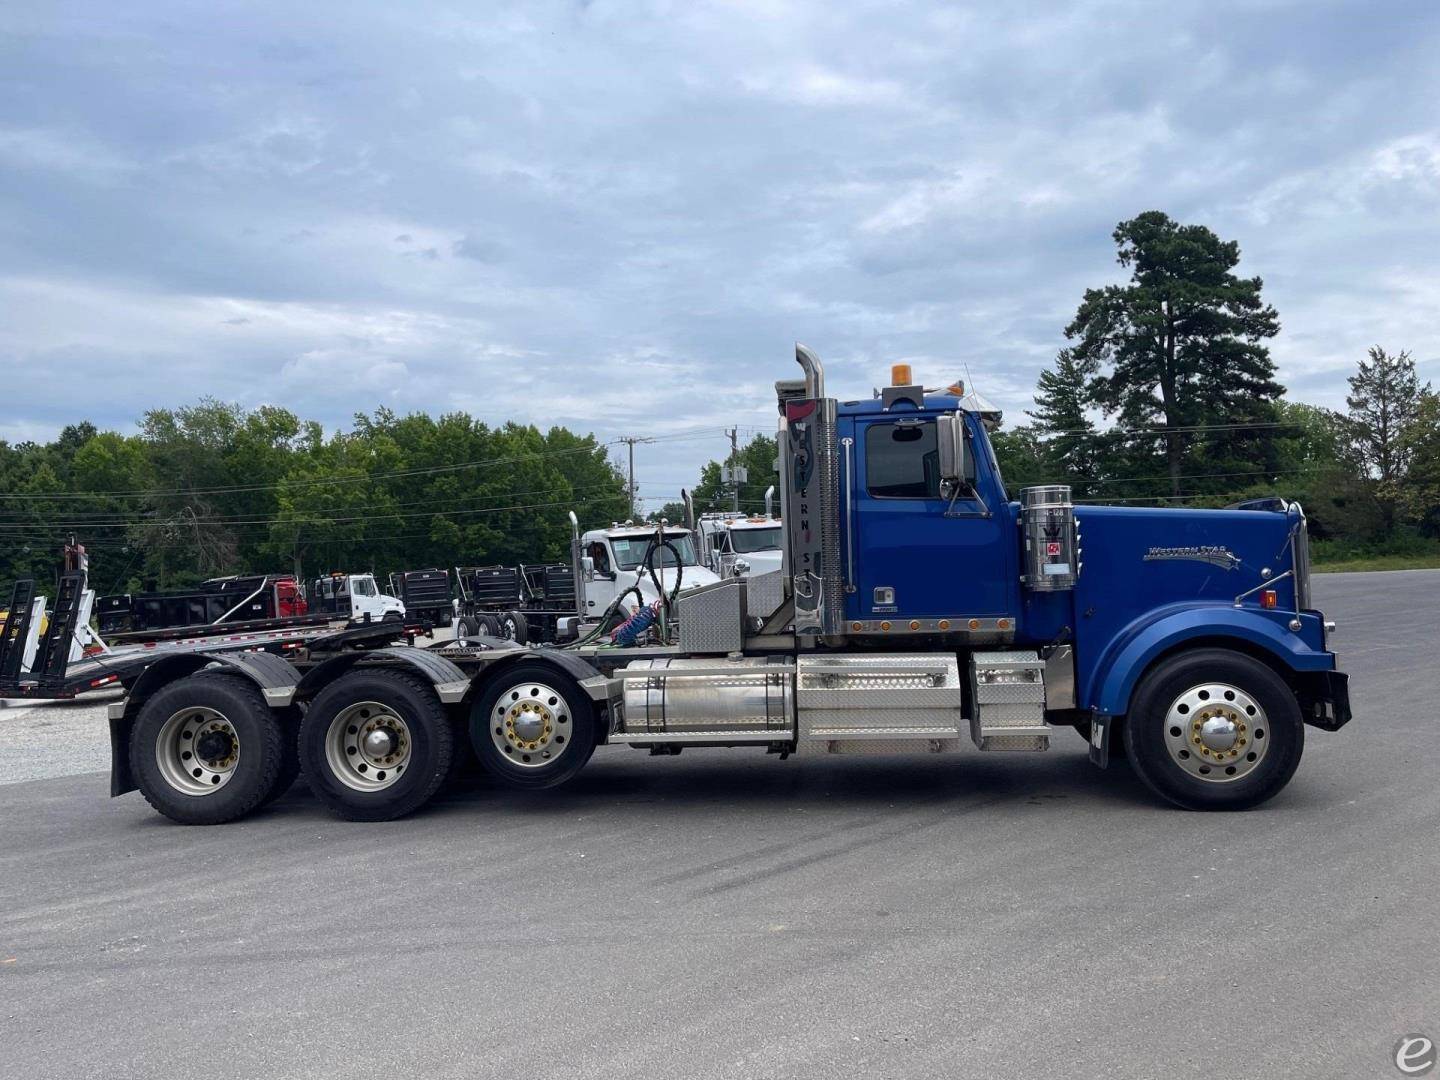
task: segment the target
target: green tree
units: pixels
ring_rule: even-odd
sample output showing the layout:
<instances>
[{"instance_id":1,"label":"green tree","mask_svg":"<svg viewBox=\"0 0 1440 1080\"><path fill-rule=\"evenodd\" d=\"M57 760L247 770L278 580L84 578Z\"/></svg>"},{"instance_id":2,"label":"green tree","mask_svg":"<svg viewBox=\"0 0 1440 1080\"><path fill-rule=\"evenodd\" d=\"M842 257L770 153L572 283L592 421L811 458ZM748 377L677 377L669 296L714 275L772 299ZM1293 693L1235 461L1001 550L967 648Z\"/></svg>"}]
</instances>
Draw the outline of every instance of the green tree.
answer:
<instances>
[{"instance_id":1,"label":"green tree","mask_svg":"<svg viewBox=\"0 0 1440 1080\"><path fill-rule=\"evenodd\" d=\"M1074 342L1074 360L1100 370L1091 387L1095 400L1127 429L1156 427L1171 495L1180 495L1189 450L1196 440L1187 428L1233 425L1228 436L1201 441L1229 456L1249 448L1251 457L1273 458L1269 443L1274 431L1254 425L1268 423L1273 404L1284 391L1274 380L1274 367L1263 341L1279 333L1278 314L1261 299L1261 278L1240 278L1233 272L1240 259L1238 244L1221 240L1205 226L1179 224L1160 211L1149 211L1118 225L1114 233L1119 264L1130 272L1129 283L1088 290L1065 335Z\"/></svg>"},{"instance_id":2,"label":"green tree","mask_svg":"<svg viewBox=\"0 0 1440 1080\"><path fill-rule=\"evenodd\" d=\"M990 439L1009 497L1016 498L1021 488L1052 481L1056 478L1054 459L1049 446L1042 437L1038 426L1020 426L1008 430L1000 429L990 433Z\"/></svg>"},{"instance_id":3,"label":"green tree","mask_svg":"<svg viewBox=\"0 0 1440 1080\"><path fill-rule=\"evenodd\" d=\"M1417 406L1401 438L1400 451L1408 465L1405 481L1400 490L1400 505L1409 518L1416 522L1425 535L1433 537L1440 536L1440 397L1427 387L1419 396Z\"/></svg>"},{"instance_id":4,"label":"green tree","mask_svg":"<svg viewBox=\"0 0 1440 1080\"><path fill-rule=\"evenodd\" d=\"M1093 397L1089 386L1099 371L1094 359L1080 359L1072 348L1058 350L1054 367L1043 370L1039 376L1035 396L1036 408L1027 412L1035 420L1034 432L1045 439L1045 457L1051 467L1048 471L1052 477L1063 477L1073 482L1093 481L1098 478L1100 439L1090 415Z\"/></svg>"},{"instance_id":5,"label":"green tree","mask_svg":"<svg viewBox=\"0 0 1440 1080\"><path fill-rule=\"evenodd\" d=\"M1430 383L1420 384L1414 361L1407 350L1392 356L1377 344L1368 350L1368 360L1360 360L1356 373L1348 378L1350 392L1346 397L1353 434L1353 443L1368 474L1378 482L1378 496L1387 532L1394 527L1401 495L1400 488L1416 443L1409 430L1418 417L1423 397L1430 392Z\"/></svg>"}]
</instances>

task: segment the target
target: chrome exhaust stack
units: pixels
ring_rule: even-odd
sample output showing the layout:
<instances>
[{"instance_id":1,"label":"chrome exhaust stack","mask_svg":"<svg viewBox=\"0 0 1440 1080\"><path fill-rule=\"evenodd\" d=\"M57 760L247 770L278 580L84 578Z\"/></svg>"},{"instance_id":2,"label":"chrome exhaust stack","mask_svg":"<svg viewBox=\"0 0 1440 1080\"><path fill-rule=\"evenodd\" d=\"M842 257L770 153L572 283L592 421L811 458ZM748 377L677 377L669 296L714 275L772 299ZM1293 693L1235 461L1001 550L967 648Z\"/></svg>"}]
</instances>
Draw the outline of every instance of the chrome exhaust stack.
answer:
<instances>
[{"instance_id":1,"label":"chrome exhaust stack","mask_svg":"<svg viewBox=\"0 0 1440 1080\"><path fill-rule=\"evenodd\" d=\"M840 502L841 485L836 400L825 397L823 364L811 350L797 342L796 359L804 372L803 397L794 396L800 387L776 384L781 393L781 510L786 539L784 566L793 602L794 632L799 636L824 638L829 644L844 641L844 588L841 565Z\"/></svg>"},{"instance_id":2,"label":"chrome exhaust stack","mask_svg":"<svg viewBox=\"0 0 1440 1080\"><path fill-rule=\"evenodd\" d=\"M571 556L577 609L577 616L583 617L586 609L585 596L585 579L583 571L580 533L577 514L572 510L567 513L572 527Z\"/></svg>"},{"instance_id":3,"label":"chrome exhaust stack","mask_svg":"<svg viewBox=\"0 0 1440 1080\"><path fill-rule=\"evenodd\" d=\"M803 344L796 343L796 359L805 372L805 397L812 400L823 398L825 390L823 365L817 355Z\"/></svg>"}]
</instances>

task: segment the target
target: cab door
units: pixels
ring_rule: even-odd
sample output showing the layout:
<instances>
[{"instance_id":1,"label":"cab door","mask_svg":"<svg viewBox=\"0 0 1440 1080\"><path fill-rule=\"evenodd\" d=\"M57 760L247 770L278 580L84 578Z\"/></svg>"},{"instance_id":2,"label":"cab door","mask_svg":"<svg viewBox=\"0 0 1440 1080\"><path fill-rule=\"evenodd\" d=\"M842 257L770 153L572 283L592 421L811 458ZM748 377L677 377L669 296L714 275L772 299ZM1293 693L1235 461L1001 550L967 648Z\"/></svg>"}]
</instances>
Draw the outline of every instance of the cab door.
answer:
<instances>
[{"instance_id":1,"label":"cab door","mask_svg":"<svg viewBox=\"0 0 1440 1080\"><path fill-rule=\"evenodd\" d=\"M918 412L855 417L853 443L854 468L846 470L855 532L850 579L856 590L850 594L847 615L853 621L888 621L902 631L906 620L952 620L1015 618L1019 602L1016 527L989 455L988 442L977 434L974 417L966 415L967 479L953 502L942 493L936 413Z\"/></svg>"}]
</instances>

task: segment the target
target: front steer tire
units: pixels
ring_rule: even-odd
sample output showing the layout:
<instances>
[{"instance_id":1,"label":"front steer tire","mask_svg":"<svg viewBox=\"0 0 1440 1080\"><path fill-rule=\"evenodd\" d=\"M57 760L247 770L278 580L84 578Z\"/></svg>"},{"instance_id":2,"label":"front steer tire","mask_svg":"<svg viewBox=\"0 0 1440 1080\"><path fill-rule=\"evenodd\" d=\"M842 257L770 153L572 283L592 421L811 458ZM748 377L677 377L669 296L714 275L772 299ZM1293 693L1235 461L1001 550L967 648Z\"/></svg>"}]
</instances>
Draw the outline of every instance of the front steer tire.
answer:
<instances>
[{"instance_id":1,"label":"front steer tire","mask_svg":"<svg viewBox=\"0 0 1440 1080\"><path fill-rule=\"evenodd\" d=\"M1250 656L1217 647L1172 655L1155 665L1136 686L1125 722L1125 740L1131 764L1144 783L1159 796L1183 808L1195 810L1238 810L1258 806L1282 790L1294 775L1303 753L1305 724L1292 689L1273 669ZM1206 718L1220 727L1215 747L1206 741Z\"/></svg>"},{"instance_id":2,"label":"front steer tire","mask_svg":"<svg viewBox=\"0 0 1440 1080\"><path fill-rule=\"evenodd\" d=\"M310 787L318 799L339 817L354 821L387 821L410 814L430 801L450 775L454 751L454 729L431 685L408 672L383 668L355 668L317 694L301 722L299 741L300 760ZM364 739L374 733L379 739L380 751Z\"/></svg>"},{"instance_id":3,"label":"front steer tire","mask_svg":"<svg viewBox=\"0 0 1440 1080\"><path fill-rule=\"evenodd\" d=\"M190 825L217 825L238 819L277 796L287 775L294 780L286 759L295 753L287 744L284 727L252 682L242 677L206 671L170 683L145 701L136 717L129 741L130 766L140 792L156 811L178 823ZM196 749L203 740L214 757L197 756Z\"/></svg>"}]
</instances>

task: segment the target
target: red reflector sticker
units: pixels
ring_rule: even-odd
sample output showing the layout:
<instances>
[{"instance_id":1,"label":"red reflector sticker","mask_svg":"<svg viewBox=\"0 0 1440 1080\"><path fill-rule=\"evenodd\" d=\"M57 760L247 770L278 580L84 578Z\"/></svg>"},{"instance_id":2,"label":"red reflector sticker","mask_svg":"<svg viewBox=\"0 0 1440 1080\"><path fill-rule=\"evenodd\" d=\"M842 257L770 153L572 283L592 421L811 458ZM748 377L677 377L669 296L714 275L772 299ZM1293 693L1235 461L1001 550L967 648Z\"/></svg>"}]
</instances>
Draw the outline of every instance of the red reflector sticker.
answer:
<instances>
[{"instance_id":1,"label":"red reflector sticker","mask_svg":"<svg viewBox=\"0 0 1440 1080\"><path fill-rule=\"evenodd\" d=\"M1061 555L1061 544L1058 542L1047 542L1046 549L1046 553L1047 557L1055 557Z\"/></svg>"},{"instance_id":2,"label":"red reflector sticker","mask_svg":"<svg viewBox=\"0 0 1440 1080\"><path fill-rule=\"evenodd\" d=\"M1278 593L1274 590L1266 590L1261 594L1262 606L1267 609L1276 608L1278 601Z\"/></svg>"}]
</instances>

